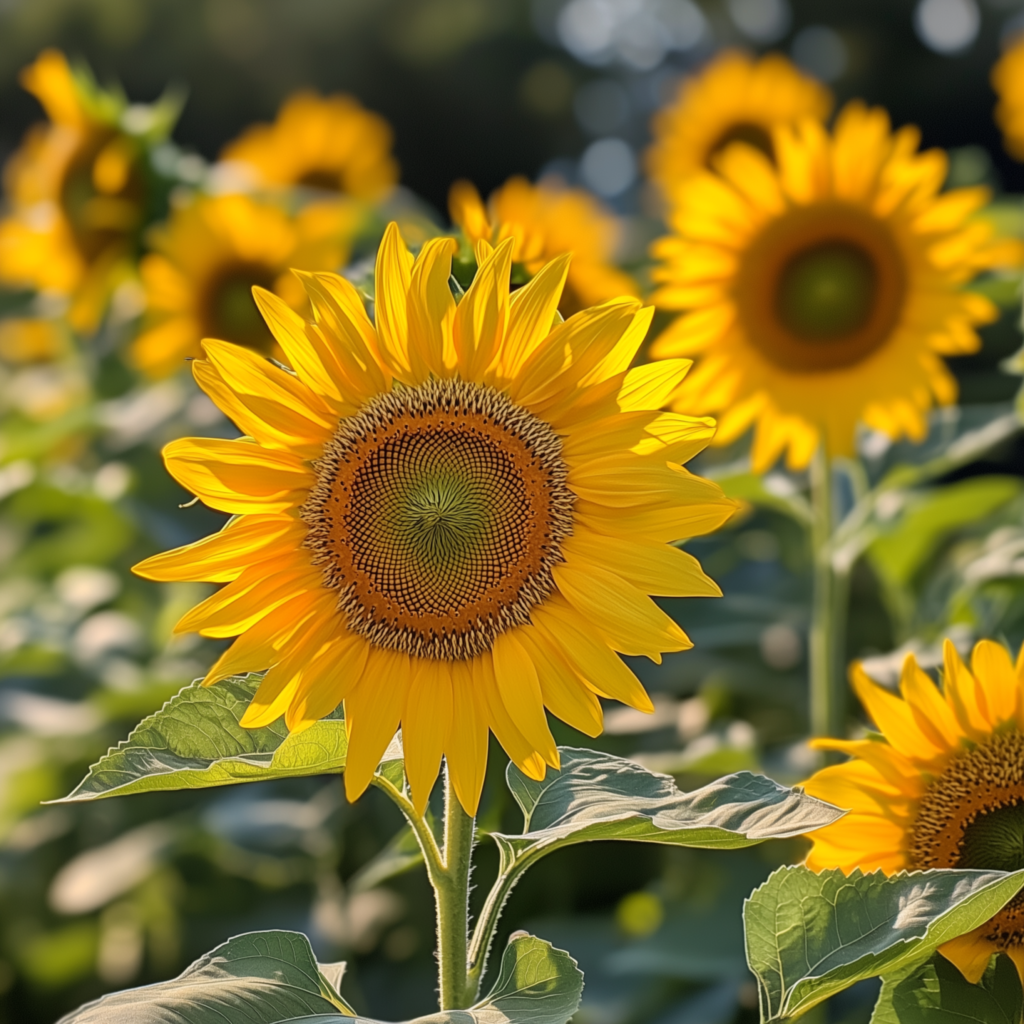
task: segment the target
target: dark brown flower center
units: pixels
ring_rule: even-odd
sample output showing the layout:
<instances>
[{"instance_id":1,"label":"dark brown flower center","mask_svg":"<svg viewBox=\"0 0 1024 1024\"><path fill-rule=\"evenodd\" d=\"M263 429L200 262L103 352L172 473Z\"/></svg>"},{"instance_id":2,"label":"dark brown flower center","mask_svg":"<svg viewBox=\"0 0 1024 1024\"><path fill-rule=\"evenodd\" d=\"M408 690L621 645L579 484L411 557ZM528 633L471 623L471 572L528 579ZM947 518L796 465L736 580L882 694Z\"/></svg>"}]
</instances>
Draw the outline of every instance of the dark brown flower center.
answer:
<instances>
[{"instance_id":1,"label":"dark brown flower center","mask_svg":"<svg viewBox=\"0 0 1024 1024\"><path fill-rule=\"evenodd\" d=\"M329 587L336 588L350 627L378 646L442 660L468 659L489 650L502 631L528 622L530 609L551 594L551 567L562 558L558 544L572 533L573 495L566 484L567 468L561 457L561 442L549 426L492 388L456 380L430 381L417 387L397 389L372 399L358 414L343 421L318 463L320 479L300 513L310 528L307 541Z\"/></svg>"},{"instance_id":2,"label":"dark brown flower center","mask_svg":"<svg viewBox=\"0 0 1024 1024\"><path fill-rule=\"evenodd\" d=\"M239 263L225 268L208 283L203 304L204 315L203 331L205 336L228 341L248 347L265 354L270 354L274 349L275 341L255 302L252 293L253 285L272 290L275 276L272 268L262 264Z\"/></svg>"},{"instance_id":3,"label":"dark brown flower center","mask_svg":"<svg viewBox=\"0 0 1024 1024\"><path fill-rule=\"evenodd\" d=\"M734 142L740 142L751 146L767 156L770 161L775 162L774 147L770 133L764 126L751 122L738 122L728 127L715 141L708 151L705 163L709 168L713 167L714 157Z\"/></svg>"}]
</instances>

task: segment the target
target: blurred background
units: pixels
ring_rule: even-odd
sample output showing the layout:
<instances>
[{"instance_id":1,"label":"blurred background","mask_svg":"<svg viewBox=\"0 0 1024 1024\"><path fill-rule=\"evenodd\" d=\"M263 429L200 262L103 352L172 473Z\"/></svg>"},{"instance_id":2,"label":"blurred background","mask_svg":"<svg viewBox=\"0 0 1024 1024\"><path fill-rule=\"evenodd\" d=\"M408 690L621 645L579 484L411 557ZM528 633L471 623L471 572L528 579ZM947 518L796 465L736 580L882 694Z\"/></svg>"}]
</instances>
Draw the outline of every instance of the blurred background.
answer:
<instances>
[{"instance_id":1,"label":"blurred background","mask_svg":"<svg viewBox=\"0 0 1024 1024\"><path fill-rule=\"evenodd\" d=\"M127 572L135 560L210 532L221 520L189 500L161 469L159 446L182 433L233 433L189 379L172 378L139 391L117 359L114 327L74 365L0 369L0 1022L43 1024L102 992L172 976L231 934L282 926L308 932L321 961L349 960L345 994L361 1013L392 1020L427 1012L434 984L431 899L396 811L375 792L349 807L336 777L56 807L40 804L68 793L93 761L212 662L217 644L191 637L168 640L174 620L205 591L197 585L150 585ZM485 195L512 175L554 173L593 192L625 219L621 261L643 277L647 243L660 232L658 199L642 175L650 118L686 76L724 47L781 52L846 98L885 105L895 124L919 124L925 145L951 150L950 184L988 183L997 195L994 214L1019 231L1024 167L1007 156L992 118L991 65L1024 21L1019 0L58 0L0 0L0 161L10 156L41 111L16 76L46 46L88 61L101 84L119 83L133 102L153 102L169 85L187 97L174 136L177 159L211 161L248 123L271 120L281 100L298 87L349 92L391 122L403 186L442 227L451 181L469 177ZM1024 458L1013 405L1020 378L1000 367L1020 345L1016 287L998 293L1005 310L979 355L951 361L962 387L962 408L940 415L926 445L878 445L865 464L872 484L903 474L852 561L848 651L891 678L907 648L934 660L941 635L1024 638ZM728 596L665 603L696 641L696 650L636 669L655 694L655 716L610 709L599 746L675 775L689 789L727 771L750 767L792 784L814 767L805 745L809 548L792 500L804 482L779 471L756 483L735 466L740 449L708 455L699 469L728 480L753 503L727 530L690 546ZM504 931L525 927L578 956L586 975L584 1024L722 1024L756 1020L756 992L743 964L741 899L775 867L802 854L797 842L726 854L622 845L564 850L533 871L508 904ZM482 828L517 828L495 751ZM831 1021L868 1021L870 986L827 1006ZM497 858L485 839L479 852L478 877L490 878ZM558 742L583 745L585 739L556 722ZM0 312L19 308L22 296L0 294Z\"/></svg>"}]
</instances>

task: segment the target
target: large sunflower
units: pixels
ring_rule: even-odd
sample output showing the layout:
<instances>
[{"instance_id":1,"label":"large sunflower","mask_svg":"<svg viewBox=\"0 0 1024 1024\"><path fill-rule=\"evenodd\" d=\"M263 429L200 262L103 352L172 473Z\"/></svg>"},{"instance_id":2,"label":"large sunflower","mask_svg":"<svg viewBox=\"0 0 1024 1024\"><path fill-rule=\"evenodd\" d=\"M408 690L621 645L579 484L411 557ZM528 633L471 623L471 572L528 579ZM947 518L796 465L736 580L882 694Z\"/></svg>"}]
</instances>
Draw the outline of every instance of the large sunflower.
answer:
<instances>
[{"instance_id":1,"label":"large sunflower","mask_svg":"<svg viewBox=\"0 0 1024 1024\"><path fill-rule=\"evenodd\" d=\"M453 239L431 239L414 260L392 224L377 255L374 325L352 284L333 274L301 274L316 320L307 323L270 292L256 290L258 302L293 371L229 343L205 341L206 358L192 364L198 382L248 436L238 440L178 439L163 450L170 474L212 508L237 516L219 534L143 562L135 571L151 579L220 581L226 586L184 616L175 629L237 639L206 676L209 685L233 673L269 669L242 723L253 728L284 717L290 730L302 729L343 702L350 744L344 785L353 800L366 788L387 745L401 723L406 768L416 806L423 808L445 755L460 803L474 814L483 780L489 728L522 771L539 780L559 760L544 708L591 736L602 731L601 696L650 710L647 693L615 652L653 658L691 646L685 634L647 595L712 595L720 592L692 557L667 542L712 531L735 511L718 487L681 468L712 436L712 422L657 411L688 368L684 360L629 369L652 312L631 299L617 299L560 323L555 313L570 260L556 259L510 297L511 240L492 251L482 242L480 270L457 306L449 286Z\"/></svg>"},{"instance_id":2,"label":"large sunflower","mask_svg":"<svg viewBox=\"0 0 1024 1024\"><path fill-rule=\"evenodd\" d=\"M466 181L456 182L449 193L449 208L452 220L462 231L471 246L483 239L495 244L506 238L514 239L513 262L524 277L531 277L548 261L567 253L574 254L559 307L566 316L614 297L639 294L638 286L630 276L614 267L611 262L620 241L621 229L618 220L589 193L581 189L568 188L556 180L543 180L536 185L517 175L491 194L486 208L475 186Z\"/></svg>"},{"instance_id":3,"label":"large sunflower","mask_svg":"<svg viewBox=\"0 0 1024 1024\"><path fill-rule=\"evenodd\" d=\"M342 264L347 254L336 213L315 205L292 217L279 206L239 195L197 198L188 205L175 210L166 226L154 232L150 241L155 251L142 258L140 269L148 303L144 328L130 348L133 363L150 376L161 377L178 370L186 358L203 355L199 340L205 337L223 338L268 354L276 353L276 343L251 297L254 285L270 289L296 309L305 309L305 293L290 269L331 270Z\"/></svg>"},{"instance_id":4,"label":"large sunflower","mask_svg":"<svg viewBox=\"0 0 1024 1024\"><path fill-rule=\"evenodd\" d=\"M1005 149L1017 160L1024 160L1024 37L1021 37L1007 50L993 68L991 75L991 82L998 96L998 101L995 111L995 119L1003 133Z\"/></svg>"},{"instance_id":5,"label":"large sunflower","mask_svg":"<svg viewBox=\"0 0 1024 1024\"><path fill-rule=\"evenodd\" d=\"M746 141L774 160L773 127L778 124L791 124L808 116L823 121L833 107L830 90L800 72L790 61L776 53L755 60L737 51L727 51L709 64L700 74L682 81L675 99L655 116L652 126L654 141L646 156L649 175L668 197L693 174L711 168L713 158L733 141Z\"/></svg>"},{"instance_id":6,"label":"large sunflower","mask_svg":"<svg viewBox=\"0 0 1024 1024\"><path fill-rule=\"evenodd\" d=\"M283 104L274 123L252 126L222 151L222 160L243 164L253 175L257 184L274 187L302 185L367 200L379 199L394 186L398 178L398 166L391 154L392 133L389 125L382 117L362 107L356 99L346 95L321 96L306 91L293 94Z\"/></svg>"},{"instance_id":7,"label":"large sunflower","mask_svg":"<svg viewBox=\"0 0 1024 1024\"><path fill-rule=\"evenodd\" d=\"M994 320L998 312L990 300L962 288L981 270L1020 261L1021 243L994 239L991 225L973 215L989 198L985 188L958 189L939 195L948 162L941 151L917 152L919 133L910 126L891 134L886 112L852 103L840 114L832 137L813 119L774 128L776 165L752 147L735 142L717 158L718 174L702 173L679 192L669 221L674 233L654 243L653 253L663 261L652 274L661 284L654 301L666 309L687 309L651 346L654 357L701 356L679 394L680 407L699 412L723 411L716 442L729 443L756 423L752 457L755 468L763 472L786 450L793 470L807 466L822 434L831 454L851 454L858 420L895 438L923 439L932 402L953 403L957 384L940 357L973 352L981 345L974 326Z\"/></svg>"},{"instance_id":8,"label":"large sunflower","mask_svg":"<svg viewBox=\"0 0 1024 1024\"><path fill-rule=\"evenodd\" d=\"M899 696L870 680L860 665L853 665L850 678L862 703L884 739L814 741L816 746L851 754L850 762L818 771L805 785L806 792L850 811L841 820L810 835L814 845L806 861L808 868L894 872L938 868L1020 870L1024 860L1024 647L1014 665L1005 647L985 639L975 646L969 671L947 639L941 691L909 655L903 667ZM1024 979L1024 898L1018 897L985 925L939 948L974 984L982 977L992 952L1007 951Z\"/></svg>"},{"instance_id":9,"label":"large sunflower","mask_svg":"<svg viewBox=\"0 0 1024 1024\"><path fill-rule=\"evenodd\" d=\"M42 105L50 122L32 128L5 168L4 181L9 208L8 216L0 222L0 282L53 293L70 298L69 319L77 330L92 331L102 316L112 289L131 272L131 260L142 219L146 187L140 142L118 128L118 103L72 72L63 54L47 49L21 74L21 83Z\"/></svg>"}]
</instances>

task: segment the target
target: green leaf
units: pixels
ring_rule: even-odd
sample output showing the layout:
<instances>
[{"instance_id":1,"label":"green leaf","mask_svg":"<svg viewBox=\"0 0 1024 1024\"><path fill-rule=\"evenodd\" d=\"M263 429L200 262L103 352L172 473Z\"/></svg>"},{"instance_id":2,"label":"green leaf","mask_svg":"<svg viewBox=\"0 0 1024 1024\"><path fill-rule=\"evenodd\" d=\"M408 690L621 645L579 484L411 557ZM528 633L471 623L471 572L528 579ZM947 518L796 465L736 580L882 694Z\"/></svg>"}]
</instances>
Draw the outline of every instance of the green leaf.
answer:
<instances>
[{"instance_id":1,"label":"green leaf","mask_svg":"<svg viewBox=\"0 0 1024 1024\"><path fill-rule=\"evenodd\" d=\"M76 802L144 792L213 787L241 783L343 771L347 752L346 730L339 711L296 735L289 735L282 719L267 728L246 729L239 723L259 684L260 676L232 677L208 688L193 682L136 727L128 737L91 767L85 779L62 802Z\"/></svg>"},{"instance_id":2,"label":"green leaf","mask_svg":"<svg viewBox=\"0 0 1024 1024\"><path fill-rule=\"evenodd\" d=\"M170 1024L273 1024L303 1016L331 1014L331 1020L352 1019L339 1017L336 1010L349 1008L335 996L333 985L321 974L306 937L294 932L270 931L246 934L231 939L204 956L173 980L107 995L65 1016L58 1024ZM336 964L327 969L337 978L341 976Z\"/></svg>"},{"instance_id":3,"label":"green leaf","mask_svg":"<svg viewBox=\"0 0 1024 1024\"><path fill-rule=\"evenodd\" d=\"M200 959L174 980L106 996L61 1019L60 1024L218 1024L380 1024L363 1017L356 1017L334 990L343 973L343 965L317 965L306 937L293 932L273 931L245 935L232 939ZM584 978L570 955L535 937L520 933L506 947L497 981L489 996L468 1010L445 1011L414 1019L407 1024L565 1024L578 1009Z\"/></svg>"},{"instance_id":4,"label":"green leaf","mask_svg":"<svg viewBox=\"0 0 1024 1024\"><path fill-rule=\"evenodd\" d=\"M561 747L561 770L549 770L541 783L528 778L511 763L507 771L508 784L525 817L522 835L491 833L502 853L502 871L526 854L540 855L570 844L594 840L628 840L707 848L740 848L770 839L799 835L828 825L846 813L801 792L785 788L762 776L740 771L690 793L681 792L670 776L651 772L634 762L596 751Z\"/></svg>"},{"instance_id":5,"label":"green leaf","mask_svg":"<svg viewBox=\"0 0 1024 1024\"><path fill-rule=\"evenodd\" d=\"M937 952L927 961L885 978L870 1024L998 1024L1020 1024L1024 1010L1024 994L1016 967L1008 956L1000 954L993 958L979 984L975 985L968 982L956 966Z\"/></svg>"},{"instance_id":6,"label":"green leaf","mask_svg":"<svg viewBox=\"0 0 1024 1024\"><path fill-rule=\"evenodd\" d=\"M908 496L906 508L891 529L876 539L867 550L873 566L891 583L904 587L948 534L993 512L1020 493L1023 484L1016 477L986 476L971 479L934 489L921 496Z\"/></svg>"},{"instance_id":7,"label":"green leaf","mask_svg":"<svg viewBox=\"0 0 1024 1024\"><path fill-rule=\"evenodd\" d=\"M963 870L937 870L900 874L887 878L880 872L864 875L858 869L846 877L840 869L817 873L798 866L779 869L747 899L744 910L748 962L759 983L762 1019L766 1022L794 1017L859 980L891 973L930 955L938 946L985 923L1024 887L1024 871L1011 873Z\"/></svg>"}]
</instances>

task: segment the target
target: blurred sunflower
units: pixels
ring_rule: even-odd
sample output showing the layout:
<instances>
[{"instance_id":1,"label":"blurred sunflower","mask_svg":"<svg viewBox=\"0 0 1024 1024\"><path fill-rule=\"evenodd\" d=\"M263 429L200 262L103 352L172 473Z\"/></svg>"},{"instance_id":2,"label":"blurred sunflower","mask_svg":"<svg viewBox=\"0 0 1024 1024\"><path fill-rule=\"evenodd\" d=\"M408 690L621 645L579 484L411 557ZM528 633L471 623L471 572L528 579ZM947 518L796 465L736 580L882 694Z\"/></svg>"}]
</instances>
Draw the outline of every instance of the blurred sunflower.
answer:
<instances>
[{"instance_id":1,"label":"blurred sunflower","mask_svg":"<svg viewBox=\"0 0 1024 1024\"><path fill-rule=\"evenodd\" d=\"M223 581L227 586L182 617L175 630L238 638L209 672L207 685L236 672L269 669L241 724L256 728L284 716L289 730L303 729L344 701L349 748L344 784L352 800L366 789L386 747L401 723L406 771L417 808L423 809L445 755L459 800L470 814L478 807L491 729L517 765L536 780L560 762L544 708L591 736L602 731L601 695L650 711L645 690L615 652L652 657L692 646L683 632L647 595L719 594L694 558L666 542L709 532L728 519L736 506L715 486L679 466L703 448L714 431L712 422L657 411L688 368L685 360L627 369L647 330L651 311L630 298L612 301L552 326L570 260L557 258L510 297L511 242L479 245L480 269L457 307L449 287L454 239L432 239L414 260L392 223L377 254L374 325L353 285L334 274L301 274L316 319L307 323L271 292L257 291L259 305L294 372L283 370L250 350L217 341L204 342L206 358L192 364L198 382L248 436L238 440L181 439L163 449L170 474L212 508L237 516L217 535L143 562L135 571L151 579Z\"/></svg>"},{"instance_id":2,"label":"blurred sunflower","mask_svg":"<svg viewBox=\"0 0 1024 1024\"><path fill-rule=\"evenodd\" d=\"M1016 871L1024 866L1024 647L1014 666L1005 647L984 639L973 650L970 671L947 639L941 692L910 655L904 663L900 687L901 697L871 680L859 664L852 667L851 680L860 700L885 739L813 741L816 747L848 753L853 760L819 771L803 785L808 793L851 811L845 817L809 836L814 845L805 863L816 872L837 867L848 874L856 868L893 874L900 871L950 868ZM939 948L973 984L979 981L993 952L1008 952L1024 979L1024 897L1018 896L985 925Z\"/></svg>"},{"instance_id":3,"label":"blurred sunflower","mask_svg":"<svg viewBox=\"0 0 1024 1024\"><path fill-rule=\"evenodd\" d=\"M993 238L993 227L973 214L989 199L986 188L959 189L940 195L948 163L942 151L917 152L919 132L910 126L891 134L887 113L852 102L840 115L832 137L814 120L774 128L775 165L754 147L734 143L715 160L719 174L701 173L679 193L669 221L675 234L656 241L651 251L663 262L652 274L661 284L654 301L663 308L688 310L653 343L654 358L699 355L701 361L678 393L680 407L699 412L724 411L715 443L729 443L755 424L752 459L756 472L768 469L785 450L790 469L806 468L822 436L830 454L851 454L858 420L895 438L924 439L932 401L953 403L957 384L940 357L975 352L981 343L973 327L996 319L997 309L986 297L962 289L979 271L1021 262L1021 243Z\"/></svg>"},{"instance_id":4,"label":"blurred sunflower","mask_svg":"<svg viewBox=\"0 0 1024 1024\"><path fill-rule=\"evenodd\" d=\"M131 361L149 376L160 377L177 371L185 358L202 355L201 338L209 337L229 340L267 354L281 354L252 297L253 286L268 288L296 309L306 309L305 292L291 269L324 270L341 266L348 255L336 217L318 205L306 208L293 218L278 206L239 195L200 197L173 212L169 222L151 235L152 252L142 259L140 269L147 300L147 312L142 331L131 345Z\"/></svg>"},{"instance_id":5,"label":"blurred sunflower","mask_svg":"<svg viewBox=\"0 0 1024 1024\"><path fill-rule=\"evenodd\" d=\"M1021 37L1007 50L993 68L991 75L991 83L998 96L998 102L995 111L995 119L1003 134L1005 148L1016 160L1024 160L1024 37Z\"/></svg>"},{"instance_id":6,"label":"blurred sunflower","mask_svg":"<svg viewBox=\"0 0 1024 1024\"><path fill-rule=\"evenodd\" d=\"M772 129L776 124L791 124L808 116L823 121L832 109L832 95L824 86L800 72L790 61L776 53L754 60L740 52L727 51L709 64L701 73L682 82L674 101L657 113L652 124L654 141L646 156L648 174L669 198L692 174L711 168L714 157L733 142L742 141L757 148L773 161L775 156Z\"/></svg>"},{"instance_id":7,"label":"blurred sunflower","mask_svg":"<svg viewBox=\"0 0 1024 1024\"><path fill-rule=\"evenodd\" d=\"M453 223L458 226L471 246L482 240L495 244L506 238L513 238L513 280L521 283L534 275L550 260L567 252L573 255L559 309L566 316L615 297L636 295L640 292L634 279L611 264L620 240L619 221L585 190L568 188L551 179L534 185L522 177L513 177L491 195L486 208L475 186L466 181L455 182L449 193L449 210Z\"/></svg>"},{"instance_id":8,"label":"blurred sunflower","mask_svg":"<svg viewBox=\"0 0 1024 1024\"><path fill-rule=\"evenodd\" d=\"M5 168L4 182L10 213L0 223L0 282L57 294L70 298L69 321L79 331L88 332L98 326L113 288L130 274L146 196L146 177L140 140L119 129L118 122L125 103L120 98L100 92L84 73L73 74L63 54L47 49L21 74L21 84L41 102L50 122L32 128Z\"/></svg>"},{"instance_id":9,"label":"blurred sunflower","mask_svg":"<svg viewBox=\"0 0 1024 1024\"><path fill-rule=\"evenodd\" d=\"M300 92L286 99L273 124L253 125L222 151L221 159L244 165L259 185L275 187L305 186L364 200L377 200L386 195L398 181L398 166L391 153L392 131L384 118L364 108L352 97L345 95L322 97L312 92Z\"/></svg>"}]
</instances>

